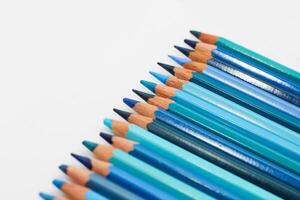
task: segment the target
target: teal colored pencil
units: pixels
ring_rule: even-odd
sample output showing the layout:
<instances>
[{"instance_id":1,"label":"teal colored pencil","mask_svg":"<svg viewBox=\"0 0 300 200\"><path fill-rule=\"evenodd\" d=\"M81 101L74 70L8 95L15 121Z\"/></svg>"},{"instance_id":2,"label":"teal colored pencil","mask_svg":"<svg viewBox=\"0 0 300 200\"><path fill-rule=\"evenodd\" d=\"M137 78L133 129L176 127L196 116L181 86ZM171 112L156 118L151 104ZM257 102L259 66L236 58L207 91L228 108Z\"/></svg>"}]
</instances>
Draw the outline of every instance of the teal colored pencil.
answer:
<instances>
[{"instance_id":1,"label":"teal colored pencil","mask_svg":"<svg viewBox=\"0 0 300 200\"><path fill-rule=\"evenodd\" d=\"M168 86L181 90L188 93L217 107L245 120L271 132L285 140L293 143L298 146L300 146L300 135L296 132L289 129L250 110L235 103L217 94L210 91L209 90L194 83L185 81L177 78L174 76L169 75L165 75L158 73L154 72L150 72L151 76L152 75L160 81Z\"/></svg>"},{"instance_id":2,"label":"teal colored pencil","mask_svg":"<svg viewBox=\"0 0 300 200\"><path fill-rule=\"evenodd\" d=\"M272 198L278 199L278 197L242 179L203 159L153 134L135 125L124 122L117 121L115 120L105 119L104 122L105 125L113 130L117 134L128 139L133 140L142 144L145 148L149 148L163 156L173 160L191 171L200 173L208 179L212 181L216 184L220 185L233 194L241 199L267 199Z\"/></svg>"},{"instance_id":3,"label":"teal colored pencil","mask_svg":"<svg viewBox=\"0 0 300 200\"><path fill-rule=\"evenodd\" d=\"M151 91L161 96L167 97L195 111L200 113L205 112L212 114L215 118L232 127L238 129L240 133L255 141L267 146L294 160L300 160L300 146L299 146L280 137L271 132L256 125L250 122L228 112L223 110L212 104L202 99L198 98L183 91L177 89L162 85L155 84L155 83L142 80L141 83L147 88Z\"/></svg>"},{"instance_id":4,"label":"teal colored pencil","mask_svg":"<svg viewBox=\"0 0 300 200\"><path fill-rule=\"evenodd\" d=\"M114 149L112 146L104 145L99 145L95 148L93 147L88 149L91 150L97 158L111 163L115 166L122 169L126 169L126 172L140 178L149 183L157 187L166 192L172 194L176 198L184 200L205 199L214 199L206 194L180 181L157 169L134 157L118 149Z\"/></svg>"}]
</instances>

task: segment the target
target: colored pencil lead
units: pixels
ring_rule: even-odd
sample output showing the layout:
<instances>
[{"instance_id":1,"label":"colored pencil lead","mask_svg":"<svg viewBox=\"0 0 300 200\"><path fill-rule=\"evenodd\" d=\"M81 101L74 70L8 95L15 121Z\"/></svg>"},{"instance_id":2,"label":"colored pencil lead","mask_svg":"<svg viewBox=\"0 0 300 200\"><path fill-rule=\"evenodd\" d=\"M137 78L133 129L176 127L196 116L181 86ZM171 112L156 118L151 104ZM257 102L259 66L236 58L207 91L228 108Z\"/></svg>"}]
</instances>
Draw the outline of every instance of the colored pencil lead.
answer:
<instances>
[{"instance_id":1,"label":"colored pencil lead","mask_svg":"<svg viewBox=\"0 0 300 200\"><path fill-rule=\"evenodd\" d=\"M183 54L188 57L191 52L192 52L194 51L183 47L182 47L175 45L174 47Z\"/></svg>"},{"instance_id":2,"label":"colored pencil lead","mask_svg":"<svg viewBox=\"0 0 300 200\"><path fill-rule=\"evenodd\" d=\"M120 116L127 121L130 116L131 113L124 111L114 108L113 111L115 112Z\"/></svg>"},{"instance_id":3,"label":"colored pencil lead","mask_svg":"<svg viewBox=\"0 0 300 200\"><path fill-rule=\"evenodd\" d=\"M174 69L173 71L174 68L175 67L164 63L158 62L157 64L170 73L174 75Z\"/></svg>"},{"instance_id":4,"label":"colored pencil lead","mask_svg":"<svg viewBox=\"0 0 300 200\"><path fill-rule=\"evenodd\" d=\"M155 95L147 93L134 89L131 90L145 101L148 101L149 98L153 98ZM124 102L125 104L132 108L133 106L134 108L135 104L134 105L128 104L125 100ZM129 98L125 98L123 99L127 99Z\"/></svg>"},{"instance_id":5,"label":"colored pencil lead","mask_svg":"<svg viewBox=\"0 0 300 200\"><path fill-rule=\"evenodd\" d=\"M195 48L198 42L198 41L191 40L187 39L185 39L184 42L190 46L190 47Z\"/></svg>"},{"instance_id":6,"label":"colored pencil lead","mask_svg":"<svg viewBox=\"0 0 300 200\"><path fill-rule=\"evenodd\" d=\"M150 90L154 92L155 92L155 90L156 84L148 81L142 80L141 79L140 83Z\"/></svg>"},{"instance_id":7,"label":"colored pencil lead","mask_svg":"<svg viewBox=\"0 0 300 200\"><path fill-rule=\"evenodd\" d=\"M85 165L89 170L90 168L91 170L92 166L90 162L90 160L83 156L77 154L71 153L72 156L81 163ZM94 148L90 149L90 145L85 146L91 151L95 150L93 149ZM92 143L88 141L86 141L89 143ZM88 143L83 143L84 145ZM97 147L97 144L96 145Z\"/></svg>"},{"instance_id":8,"label":"colored pencil lead","mask_svg":"<svg viewBox=\"0 0 300 200\"><path fill-rule=\"evenodd\" d=\"M168 77L159 73L153 72L154 71L149 71L150 74L155 77L162 82L166 82L168 79Z\"/></svg>"},{"instance_id":9,"label":"colored pencil lead","mask_svg":"<svg viewBox=\"0 0 300 200\"><path fill-rule=\"evenodd\" d=\"M60 164L59 169L65 173L67 172L67 167L69 166L65 165L61 165Z\"/></svg>"},{"instance_id":10,"label":"colored pencil lead","mask_svg":"<svg viewBox=\"0 0 300 200\"><path fill-rule=\"evenodd\" d=\"M88 149L92 151L93 150L97 147L97 144L86 140L85 140L81 143L88 148Z\"/></svg>"},{"instance_id":11,"label":"colored pencil lead","mask_svg":"<svg viewBox=\"0 0 300 200\"><path fill-rule=\"evenodd\" d=\"M68 199L53 196L53 195L48 194L41 192L40 191L39 196L44 200L66 200Z\"/></svg>"},{"instance_id":12,"label":"colored pencil lead","mask_svg":"<svg viewBox=\"0 0 300 200\"><path fill-rule=\"evenodd\" d=\"M54 179L52 183L59 189L63 188L61 187L66 183L62 180L58 179Z\"/></svg>"},{"instance_id":13,"label":"colored pencil lead","mask_svg":"<svg viewBox=\"0 0 300 200\"><path fill-rule=\"evenodd\" d=\"M124 98L123 101L123 102L129 106L129 107L133 107L137 102L136 100Z\"/></svg>"},{"instance_id":14,"label":"colored pencil lead","mask_svg":"<svg viewBox=\"0 0 300 200\"><path fill-rule=\"evenodd\" d=\"M107 142L110 144L114 143L113 142L112 140L113 136L112 134L104 133L105 132L100 132L100 134L99 134L101 137L102 138Z\"/></svg>"},{"instance_id":15,"label":"colored pencil lead","mask_svg":"<svg viewBox=\"0 0 300 200\"><path fill-rule=\"evenodd\" d=\"M171 55L168 55L168 57L172 59L174 61L180 65L182 65L189 62L192 62L192 60L187 57L179 57ZM163 65L167 65L162 63L161 63Z\"/></svg>"},{"instance_id":16,"label":"colored pencil lead","mask_svg":"<svg viewBox=\"0 0 300 200\"><path fill-rule=\"evenodd\" d=\"M201 34L201 32L193 30L190 30L190 32L194 37L199 38Z\"/></svg>"}]
</instances>

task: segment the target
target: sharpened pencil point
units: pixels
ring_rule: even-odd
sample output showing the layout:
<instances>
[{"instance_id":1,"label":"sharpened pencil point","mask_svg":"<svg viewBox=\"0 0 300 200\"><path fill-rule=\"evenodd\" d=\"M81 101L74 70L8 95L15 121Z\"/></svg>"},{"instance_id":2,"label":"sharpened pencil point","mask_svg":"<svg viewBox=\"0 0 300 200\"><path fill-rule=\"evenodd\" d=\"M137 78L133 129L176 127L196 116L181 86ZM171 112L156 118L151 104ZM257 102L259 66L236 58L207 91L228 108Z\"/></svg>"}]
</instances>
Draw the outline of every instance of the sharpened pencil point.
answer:
<instances>
[{"instance_id":1,"label":"sharpened pencil point","mask_svg":"<svg viewBox=\"0 0 300 200\"><path fill-rule=\"evenodd\" d=\"M114 142L112 141L113 135L102 132L100 132L100 136L106 141L110 144L111 144Z\"/></svg>"},{"instance_id":2,"label":"sharpened pencil point","mask_svg":"<svg viewBox=\"0 0 300 200\"><path fill-rule=\"evenodd\" d=\"M58 189L62 188L65 183L63 180L58 179L54 179L52 182Z\"/></svg>"},{"instance_id":3,"label":"sharpened pencil point","mask_svg":"<svg viewBox=\"0 0 300 200\"><path fill-rule=\"evenodd\" d=\"M190 33L195 37L196 37L198 40L201 34L201 32L193 30L190 30Z\"/></svg>"},{"instance_id":4,"label":"sharpened pencil point","mask_svg":"<svg viewBox=\"0 0 300 200\"><path fill-rule=\"evenodd\" d=\"M106 117L103 121L104 125L111 129L112 127L112 120L107 118Z\"/></svg>"},{"instance_id":5,"label":"sharpened pencil point","mask_svg":"<svg viewBox=\"0 0 300 200\"><path fill-rule=\"evenodd\" d=\"M181 65L185 65L183 64L188 63L192 61L192 60L186 57L184 58L179 57L170 55L168 55L170 58L178 64Z\"/></svg>"},{"instance_id":6,"label":"sharpened pencil point","mask_svg":"<svg viewBox=\"0 0 300 200\"><path fill-rule=\"evenodd\" d=\"M184 42L188 45L193 48L195 48L198 42L193 40L185 39Z\"/></svg>"},{"instance_id":7,"label":"sharpened pencil point","mask_svg":"<svg viewBox=\"0 0 300 200\"><path fill-rule=\"evenodd\" d=\"M67 174L67 172L68 166L63 164L59 166L59 169L66 174Z\"/></svg>"},{"instance_id":8,"label":"sharpened pencil point","mask_svg":"<svg viewBox=\"0 0 300 200\"><path fill-rule=\"evenodd\" d=\"M188 57L189 55L192 51L192 50L182 47L175 45L174 47L186 56Z\"/></svg>"},{"instance_id":9,"label":"sharpened pencil point","mask_svg":"<svg viewBox=\"0 0 300 200\"><path fill-rule=\"evenodd\" d=\"M155 95L146 93L138 90L133 89L133 92L136 94L145 101L146 101L147 103L148 99L155 97Z\"/></svg>"},{"instance_id":10,"label":"sharpened pencil point","mask_svg":"<svg viewBox=\"0 0 300 200\"><path fill-rule=\"evenodd\" d=\"M130 116L132 113L121 110L114 108L113 111L115 112L120 116L127 121Z\"/></svg>"},{"instance_id":11,"label":"sharpened pencil point","mask_svg":"<svg viewBox=\"0 0 300 200\"><path fill-rule=\"evenodd\" d=\"M55 197L51 195L41 192L40 191L39 196L44 200L54 200Z\"/></svg>"},{"instance_id":12,"label":"sharpened pencil point","mask_svg":"<svg viewBox=\"0 0 300 200\"><path fill-rule=\"evenodd\" d=\"M158 73L151 71L149 73L161 82L165 84L168 80L169 76L168 76Z\"/></svg>"},{"instance_id":13,"label":"sharpened pencil point","mask_svg":"<svg viewBox=\"0 0 300 200\"><path fill-rule=\"evenodd\" d=\"M141 80L140 83L148 89L154 93L155 93L155 89L157 85L156 83L155 85L155 83L143 80Z\"/></svg>"},{"instance_id":14,"label":"sharpened pencil point","mask_svg":"<svg viewBox=\"0 0 300 200\"><path fill-rule=\"evenodd\" d=\"M174 74L174 69L175 67L171 65L166 64L158 62L157 64L160 65L160 66L171 74L174 75L175 73Z\"/></svg>"},{"instance_id":15,"label":"sharpened pencil point","mask_svg":"<svg viewBox=\"0 0 300 200\"><path fill-rule=\"evenodd\" d=\"M90 159L87 157L79 155L72 153L71 154L72 156L86 167L86 168L91 169L92 169L92 166L91 159Z\"/></svg>"},{"instance_id":16,"label":"sharpened pencil point","mask_svg":"<svg viewBox=\"0 0 300 200\"><path fill-rule=\"evenodd\" d=\"M95 151L94 150L98 145L99 144L90 141L84 140L82 143L85 147L91 151Z\"/></svg>"},{"instance_id":17,"label":"sharpened pencil point","mask_svg":"<svg viewBox=\"0 0 300 200\"><path fill-rule=\"evenodd\" d=\"M138 102L138 101L131 99L127 98L123 98L123 102L128 106L131 108L133 108Z\"/></svg>"}]
</instances>

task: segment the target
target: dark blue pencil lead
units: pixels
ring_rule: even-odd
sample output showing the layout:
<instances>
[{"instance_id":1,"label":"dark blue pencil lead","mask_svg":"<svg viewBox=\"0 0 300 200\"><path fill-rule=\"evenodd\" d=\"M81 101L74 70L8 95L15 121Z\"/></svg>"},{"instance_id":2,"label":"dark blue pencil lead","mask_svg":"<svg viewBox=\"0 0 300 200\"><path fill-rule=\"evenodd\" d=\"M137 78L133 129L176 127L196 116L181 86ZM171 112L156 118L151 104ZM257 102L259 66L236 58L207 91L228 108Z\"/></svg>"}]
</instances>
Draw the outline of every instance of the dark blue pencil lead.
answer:
<instances>
[{"instance_id":1,"label":"dark blue pencil lead","mask_svg":"<svg viewBox=\"0 0 300 200\"><path fill-rule=\"evenodd\" d=\"M121 110L114 108L113 111L115 112L120 116L127 121L130 116L132 113Z\"/></svg>"},{"instance_id":2,"label":"dark blue pencil lead","mask_svg":"<svg viewBox=\"0 0 300 200\"><path fill-rule=\"evenodd\" d=\"M198 42L193 40L185 39L184 42L188 45L193 48L195 48Z\"/></svg>"},{"instance_id":3,"label":"dark blue pencil lead","mask_svg":"<svg viewBox=\"0 0 300 200\"><path fill-rule=\"evenodd\" d=\"M145 101L146 101L147 103L148 99L155 97L155 95L147 93L137 90L133 89L133 92L136 94Z\"/></svg>"},{"instance_id":4,"label":"dark blue pencil lead","mask_svg":"<svg viewBox=\"0 0 300 200\"><path fill-rule=\"evenodd\" d=\"M171 65L166 64L158 62L157 64L160 65L160 66L171 74L174 75L174 69L175 67Z\"/></svg>"},{"instance_id":5,"label":"dark blue pencil lead","mask_svg":"<svg viewBox=\"0 0 300 200\"><path fill-rule=\"evenodd\" d=\"M111 144L114 142L112 141L113 135L102 132L101 131L99 135L102 137L100 138L102 138L110 144Z\"/></svg>"},{"instance_id":6,"label":"dark blue pencil lead","mask_svg":"<svg viewBox=\"0 0 300 200\"><path fill-rule=\"evenodd\" d=\"M66 174L67 172L67 170L68 166L66 165L61 165L60 164L59 169Z\"/></svg>"},{"instance_id":7,"label":"dark blue pencil lead","mask_svg":"<svg viewBox=\"0 0 300 200\"><path fill-rule=\"evenodd\" d=\"M72 153L71 154L72 156L86 167L89 169L92 169L92 165L91 160L87 157L86 157Z\"/></svg>"},{"instance_id":8,"label":"dark blue pencil lead","mask_svg":"<svg viewBox=\"0 0 300 200\"><path fill-rule=\"evenodd\" d=\"M127 98L123 98L123 102L131 108L135 106L136 104L137 102L138 104L138 101L131 99Z\"/></svg>"},{"instance_id":9,"label":"dark blue pencil lead","mask_svg":"<svg viewBox=\"0 0 300 200\"><path fill-rule=\"evenodd\" d=\"M193 50L192 50L182 47L175 45L174 47L186 56L188 57L189 55Z\"/></svg>"}]
</instances>

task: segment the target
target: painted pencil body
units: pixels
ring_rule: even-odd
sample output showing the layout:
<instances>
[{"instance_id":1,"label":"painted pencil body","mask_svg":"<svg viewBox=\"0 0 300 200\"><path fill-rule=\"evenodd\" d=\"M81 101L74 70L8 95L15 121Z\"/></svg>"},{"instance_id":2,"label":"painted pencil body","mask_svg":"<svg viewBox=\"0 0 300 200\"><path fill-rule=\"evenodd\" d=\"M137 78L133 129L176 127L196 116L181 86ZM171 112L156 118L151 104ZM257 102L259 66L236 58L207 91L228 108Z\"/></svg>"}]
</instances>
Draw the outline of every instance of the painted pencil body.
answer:
<instances>
[{"instance_id":1,"label":"painted pencil body","mask_svg":"<svg viewBox=\"0 0 300 200\"><path fill-rule=\"evenodd\" d=\"M209 180L213 180L215 184L221 185L225 190L231 193L235 196L235 199L247 199L247 198L251 199L256 198L258 199L273 198L277 199L277 197L268 192L218 167L188 152L183 149L172 144L166 141L135 125L131 124L129 125L125 123L113 120L105 119L105 123L108 127L112 128L115 133L129 139L134 140L142 144L145 148L149 148L154 150L162 155L179 163L184 167L192 171L200 173L204 176Z\"/></svg>"},{"instance_id":2,"label":"painted pencil body","mask_svg":"<svg viewBox=\"0 0 300 200\"><path fill-rule=\"evenodd\" d=\"M229 40L222 37L220 37L205 33L202 33L198 31L191 31L191 32L195 37L204 42L207 43L216 45L221 48L228 51L230 54L246 62L254 65L258 68L262 69L269 69L282 74L296 81L300 82L300 73L288 67L274 61L266 57L248 49Z\"/></svg>"}]
</instances>

